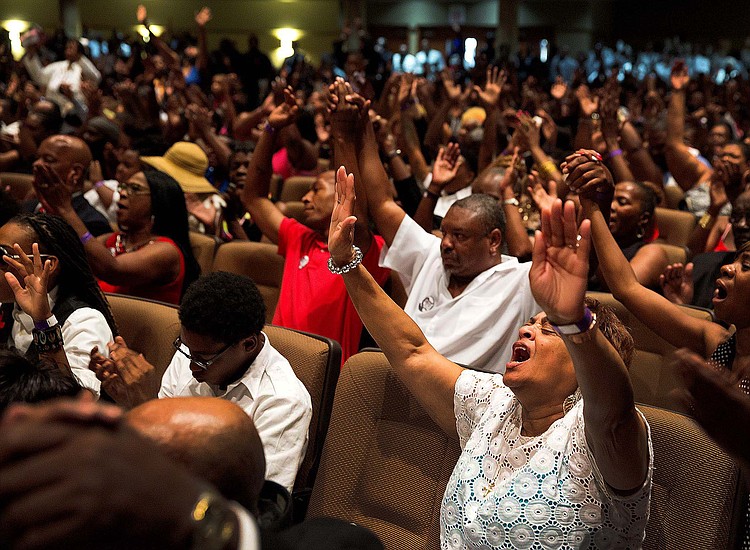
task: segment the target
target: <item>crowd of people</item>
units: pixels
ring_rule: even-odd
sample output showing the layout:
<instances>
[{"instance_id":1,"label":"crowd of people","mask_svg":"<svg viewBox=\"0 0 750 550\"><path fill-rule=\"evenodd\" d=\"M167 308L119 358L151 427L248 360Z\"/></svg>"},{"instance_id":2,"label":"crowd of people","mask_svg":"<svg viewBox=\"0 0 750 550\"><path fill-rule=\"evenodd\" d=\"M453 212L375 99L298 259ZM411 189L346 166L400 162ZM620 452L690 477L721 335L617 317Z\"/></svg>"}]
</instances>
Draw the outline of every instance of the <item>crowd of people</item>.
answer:
<instances>
[{"instance_id":1,"label":"crowd of people","mask_svg":"<svg viewBox=\"0 0 750 550\"><path fill-rule=\"evenodd\" d=\"M250 278L225 272L202 273L190 246L191 231L208 235L218 243L262 240L276 244L285 267L272 324L329 337L342 345L342 363L374 339L396 373L442 430L459 442L462 453L443 496L440 526L442 548L640 547L648 520L654 455L648 423L638 409L628 369L633 359L633 338L611 310L586 295L587 291L608 291L649 328L680 349L674 357L686 409L744 470L750 467L746 419L750 411L750 46L729 55L675 40L637 52L622 42L574 57L563 47L544 55L525 44L513 56L486 45L466 64L459 34L445 53L424 42L420 52L391 54L356 23L348 26L317 68L298 49L276 73L252 34L245 55L226 39L214 53L207 50L208 7L196 13L196 36L159 37L150 31L146 7L139 6L133 19L149 29L149 42L76 40L35 30L25 35L22 61L0 54L0 171L32 174L29 192L0 183L0 547L214 548L383 548L372 532L333 520L309 520L288 530L273 519L273 495L289 496L306 452L313 404L305 386L265 332L266 304ZM106 293L116 293L179 305L180 332L167 370L151 364L119 332ZM685 210L695 221L681 263L672 263L662 240L657 207ZM299 216L270 192L272 179L312 176ZM687 316L681 305L708 307L718 322Z\"/></svg>"}]
</instances>

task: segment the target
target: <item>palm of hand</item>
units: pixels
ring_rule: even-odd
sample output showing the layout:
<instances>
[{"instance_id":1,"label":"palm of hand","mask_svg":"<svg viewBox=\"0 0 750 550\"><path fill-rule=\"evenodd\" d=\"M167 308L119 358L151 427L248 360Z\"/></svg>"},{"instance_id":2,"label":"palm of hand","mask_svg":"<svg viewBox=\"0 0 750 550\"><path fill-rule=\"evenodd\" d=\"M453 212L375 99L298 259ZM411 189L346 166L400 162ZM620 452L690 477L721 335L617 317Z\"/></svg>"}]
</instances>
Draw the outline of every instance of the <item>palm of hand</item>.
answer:
<instances>
[{"instance_id":1,"label":"palm of hand","mask_svg":"<svg viewBox=\"0 0 750 550\"><path fill-rule=\"evenodd\" d=\"M567 85L564 83L555 83L551 89L551 93L552 97L558 100L562 99L567 91Z\"/></svg>"},{"instance_id":2,"label":"palm of hand","mask_svg":"<svg viewBox=\"0 0 750 550\"><path fill-rule=\"evenodd\" d=\"M670 80L672 87L676 90L680 90L684 88L688 84L689 80L688 74L684 73L675 73L671 75Z\"/></svg>"},{"instance_id":3,"label":"palm of hand","mask_svg":"<svg viewBox=\"0 0 750 550\"><path fill-rule=\"evenodd\" d=\"M530 278L531 289L537 303L551 316L565 320L575 321L581 309L581 300L579 295L586 291L588 267L586 259L582 259L575 249L564 246L558 247L548 246L546 252L546 257L543 263L531 265Z\"/></svg>"}]
</instances>

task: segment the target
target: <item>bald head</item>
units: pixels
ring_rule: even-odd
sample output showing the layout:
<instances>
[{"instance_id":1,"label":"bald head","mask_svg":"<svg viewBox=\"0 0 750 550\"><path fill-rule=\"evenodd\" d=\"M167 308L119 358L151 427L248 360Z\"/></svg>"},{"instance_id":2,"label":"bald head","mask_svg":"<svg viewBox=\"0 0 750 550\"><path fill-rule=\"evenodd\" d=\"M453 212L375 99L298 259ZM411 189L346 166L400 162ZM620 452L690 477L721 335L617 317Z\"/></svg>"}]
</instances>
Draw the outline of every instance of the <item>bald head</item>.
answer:
<instances>
[{"instance_id":1,"label":"bald head","mask_svg":"<svg viewBox=\"0 0 750 550\"><path fill-rule=\"evenodd\" d=\"M253 512L257 511L258 497L265 478L265 460L261 440L251 419L239 406L222 399L206 397L181 397L149 401L131 410L127 416L128 423L140 433L158 444L167 455L186 466L193 473L211 483L227 498L234 500Z\"/></svg>"},{"instance_id":2,"label":"bald head","mask_svg":"<svg viewBox=\"0 0 750 550\"><path fill-rule=\"evenodd\" d=\"M71 164L80 164L88 168L92 160L92 154L87 144L80 138L74 136L64 135L53 135L46 139L44 143L49 142L59 150Z\"/></svg>"},{"instance_id":3,"label":"bald head","mask_svg":"<svg viewBox=\"0 0 750 550\"><path fill-rule=\"evenodd\" d=\"M42 140L37 152L38 159L34 162L35 166L46 166L58 175L63 182L74 190L81 189L88 169L92 160L92 154L87 144L78 137L64 135L54 135ZM35 183L37 183L37 175L35 169Z\"/></svg>"}]
</instances>

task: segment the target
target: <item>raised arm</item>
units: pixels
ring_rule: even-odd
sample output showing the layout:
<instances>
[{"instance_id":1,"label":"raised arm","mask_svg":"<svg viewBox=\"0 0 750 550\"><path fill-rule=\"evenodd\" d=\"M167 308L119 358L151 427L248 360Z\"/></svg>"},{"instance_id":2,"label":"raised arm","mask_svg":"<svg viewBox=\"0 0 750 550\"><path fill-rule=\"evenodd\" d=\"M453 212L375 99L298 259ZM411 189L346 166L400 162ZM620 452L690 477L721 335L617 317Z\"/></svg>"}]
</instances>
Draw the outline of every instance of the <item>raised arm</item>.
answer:
<instances>
[{"instance_id":1,"label":"raised arm","mask_svg":"<svg viewBox=\"0 0 750 550\"><path fill-rule=\"evenodd\" d=\"M278 129L293 122L298 112L299 108L291 93L291 88L285 91L286 100L272 111L254 151L248 171L247 182L240 196L242 203L264 235L269 238L272 242L277 243L279 230L284 216L268 197L270 182L273 173L272 160L274 145L274 135Z\"/></svg>"},{"instance_id":2,"label":"raised arm","mask_svg":"<svg viewBox=\"0 0 750 550\"><path fill-rule=\"evenodd\" d=\"M433 165L432 170L432 178L429 185L420 202L414 215L414 219L425 231L430 232L433 230L433 220L434 210L442 191L455 177L463 161L460 158L460 147L455 143L450 143L447 147L441 148Z\"/></svg>"},{"instance_id":3,"label":"raised arm","mask_svg":"<svg viewBox=\"0 0 750 550\"><path fill-rule=\"evenodd\" d=\"M197 25L198 43L198 54L196 62L196 68L200 71L205 71L208 67L208 51L206 25L212 18L212 13L209 7L204 7L195 15L195 20Z\"/></svg>"},{"instance_id":4,"label":"raised arm","mask_svg":"<svg viewBox=\"0 0 750 550\"><path fill-rule=\"evenodd\" d=\"M683 190L687 191L696 184L709 178L712 171L691 154L687 146L684 142L685 118L686 114L686 88L689 81L688 70L684 63L677 61L672 69L671 82L673 90L669 102L667 114L667 137L665 155L670 172Z\"/></svg>"},{"instance_id":5,"label":"raised arm","mask_svg":"<svg viewBox=\"0 0 750 550\"><path fill-rule=\"evenodd\" d=\"M642 486L648 471L649 454L646 426L635 408L632 387L627 369L619 355L602 332L595 326L582 336L561 335L575 368L576 378L583 397L586 439L605 481L616 490L628 491ZM591 229L589 220L584 220L577 230L575 205L570 200L563 206L560 200L556 200L551 209L542 210L542 231L537 232L529 276L531 289L535 299L553 324L560 325L580 322L584 317L584 301L588 272L588 258L591 245Z\"/></svg>"},{"instance_id":6,"label":"raised arm","mask_svg":"<svg viewBox=\"0 0 750 550\"><path fill-rule=\"evenodd\" d=\"M453 411L453 398L455 385L462 369L438 353L428 342L414 321L397 305L390 299L361 264L343 275L347 290L363 322L386 356L395 372L434 420L448 435L457 438L456 421ZM329 232L329 248L334 266L343 266L349 264L355 255L352 248L355 219L353 215L355 198L353 176L339 171L336 183L336 202Z\"/></svg>"},{"instance_id":7,"label":"raised arm","mask_svg":"<svg viewBox=\"0 0 750 550\"><path fill-rule=\"evenodd\" d=\"M726 332L720 325L698 319L683 312L675 305L662 296L648 289L640 284L630 264L623 254L611 233L599 206L593 199L596 191L596 182L590 186L593 176L597 175L597 161L590 160L572 167L569 177L571 189L580 193L584 214L590 220L594 246L598 258L600 270L613 296L620 301L640 320L652 330L677 347L686 346L706 357L725 336Z\"/></svg>"},{"instance_id":8,"label":"raised arm","mask_svg":"<svg viewBox=\"0 0 750 550\"><path fill-rule=\"evenodd\" d=\"M368 120L364 124L362 146L359 152L359 166L366 193L367 208L371 219L389 247L391 244L406 213L395 203L392 191L392 187L379 156L377 141L372 123Z\"/></svg>"},{"instance_id":9,"label":"raised arm","mask_svg":"<svg viewBox=\"0 0 750 550\"><path fill-rule=\"evenodd\" d=\"M501 71L498 67L487 68L486 79L484 89L474 85L473 89L480 100L486 112L486 117L483 124L484 136L479 150L478 171L481 172L492 163L497 149L497 132L500 119L499 103L503 87L507 79L505 71Z\"/></svg>"}]
</instances>

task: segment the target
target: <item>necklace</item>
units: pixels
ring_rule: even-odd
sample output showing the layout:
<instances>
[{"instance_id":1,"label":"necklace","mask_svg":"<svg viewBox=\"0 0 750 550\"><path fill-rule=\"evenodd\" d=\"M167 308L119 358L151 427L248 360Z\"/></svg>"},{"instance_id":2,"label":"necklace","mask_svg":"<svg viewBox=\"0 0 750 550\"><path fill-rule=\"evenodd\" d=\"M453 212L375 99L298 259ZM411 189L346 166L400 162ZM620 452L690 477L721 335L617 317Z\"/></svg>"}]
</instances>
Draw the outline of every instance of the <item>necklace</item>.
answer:
<instances>
[{"instance_id":1,"label":"necklace","mask_svg":"<svg viewBox=\"0 0 750 550\"><path fill-rule=\"evenodd\" d=\"M152 239L130 247L127 247L121 233L117 233L115 244L113 251L115 255L131 252L138 250L154 242Z\"/></svg>"}]
</instances>

